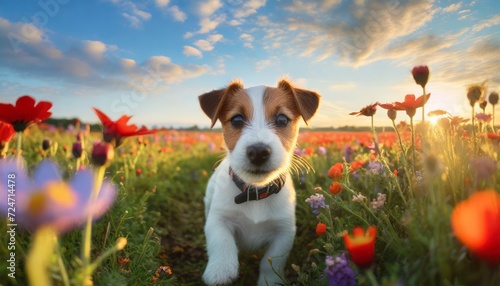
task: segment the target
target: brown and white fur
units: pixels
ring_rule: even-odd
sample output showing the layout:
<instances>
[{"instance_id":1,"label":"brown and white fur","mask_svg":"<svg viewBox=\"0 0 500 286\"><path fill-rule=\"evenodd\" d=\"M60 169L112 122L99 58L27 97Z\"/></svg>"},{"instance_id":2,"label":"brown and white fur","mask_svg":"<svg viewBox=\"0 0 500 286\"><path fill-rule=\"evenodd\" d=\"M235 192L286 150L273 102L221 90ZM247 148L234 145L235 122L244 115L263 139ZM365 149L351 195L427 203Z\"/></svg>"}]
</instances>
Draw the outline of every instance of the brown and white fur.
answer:
<instances>
[{"instance_id":1,"label":"brown and white fur","mask_svg":"<svg viewBox=\"0 0 500 286\"><path fill-rule=\"evenodd\" d=\"M199 96L201 108L212 121L212 128L218 119L221 123L227 154L209 180L204 200L206 221L205 230L209 260L202 278L209 285L218 285L231 283L238 278L238 248L253 250L268 245L267 250L260 264L260 272L257 285L274 285L280 281L270 266L268 258L271 258L274 269L283 274L289 252L292 247L296 231L295 220L295 192L289 172L299 129L299 124L301 117L306 123L312 117L318 108L320 96L315 92L294 87L284 79L279 82L277 87L257 86L245 89L239 81L233 81L226 88L212 91ZM280 192L264 199L236 204L233 197L241 193L229 176L229 167L242 179L247 183L258 187L266 185L274 180L281 174L286 174L286 182Z\"/></svg>"}]
</instances>

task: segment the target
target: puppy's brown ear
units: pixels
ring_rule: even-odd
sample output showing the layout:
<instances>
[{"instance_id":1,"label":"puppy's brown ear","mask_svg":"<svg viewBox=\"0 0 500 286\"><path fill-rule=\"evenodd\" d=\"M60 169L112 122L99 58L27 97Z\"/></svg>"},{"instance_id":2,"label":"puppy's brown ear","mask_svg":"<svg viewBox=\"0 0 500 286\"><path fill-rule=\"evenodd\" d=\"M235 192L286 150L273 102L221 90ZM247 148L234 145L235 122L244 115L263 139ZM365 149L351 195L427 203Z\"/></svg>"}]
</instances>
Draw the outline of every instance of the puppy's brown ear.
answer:
<instances>
[{"instance_id":1,"label":"puppy's brown ear","mask_svg":"<svg viewBox=\"0 0 500 286\"><path fill-rule=\"evenodd\" d=\"M215 124L219 117L222 107L228 96L243 88L242 83L238 81L234 81L229 84L229 86L223 89L216 90L200 95L199 98L200 105L202 109L208 117L212 120L211 125L211 129Z\"/></svg>"},{"instance_id":2,"label":"puppy's brown ear","mask_svg":"<svg viewBox=\"0 0 500 286\"><path fill-rule=\"evenodd\" d=\"M302 89L294 88L287 80L283 79L278 82L278 87L287 93L292 95L302 117L305 123L314 115L318 108L320 99L320 95L313 91Z\"/></svg>"}]
</instances>

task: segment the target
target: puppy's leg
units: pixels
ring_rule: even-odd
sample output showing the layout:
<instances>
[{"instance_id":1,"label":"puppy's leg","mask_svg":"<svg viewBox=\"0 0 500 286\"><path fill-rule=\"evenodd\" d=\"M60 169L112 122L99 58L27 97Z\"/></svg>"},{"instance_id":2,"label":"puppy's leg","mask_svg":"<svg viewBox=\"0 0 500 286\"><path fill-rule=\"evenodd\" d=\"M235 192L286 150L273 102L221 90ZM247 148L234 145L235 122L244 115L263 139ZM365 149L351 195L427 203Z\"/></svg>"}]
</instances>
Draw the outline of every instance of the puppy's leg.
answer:
<instances>
[{"instance_id":1,"label":"puppy's leg","mask_svg":"<svg viewBox=\"0 0 500 286\"><path fill-rule=\"evenodd\" d=\"M269 243L268 248L260 264L260 273L258 283L259 286L263 286L268 285L273 286L277 283L282 283L281 279L274 273L273 268L283 277L287 259L295 238L296 228L293 221L288 227L280 228L278 233L275 236L273 240ZM272 267L267 259L272 258Z\"/></svg>"},{"instance_id":2,"label":"puppy's leg","mask_svg":"<svg viewBox=\"0 0 500 286\"><path fill-rule=\"evenodd\" d=\"M238 251L232 227L226 222L224 218L219 216L210 214L207 219L205 230L207 245L207 251L209 260L203 276L204 282L209 285L222 285L232 283L238 276L238 270L239 266L238 259Z\"/></svg>"}]
</instances>

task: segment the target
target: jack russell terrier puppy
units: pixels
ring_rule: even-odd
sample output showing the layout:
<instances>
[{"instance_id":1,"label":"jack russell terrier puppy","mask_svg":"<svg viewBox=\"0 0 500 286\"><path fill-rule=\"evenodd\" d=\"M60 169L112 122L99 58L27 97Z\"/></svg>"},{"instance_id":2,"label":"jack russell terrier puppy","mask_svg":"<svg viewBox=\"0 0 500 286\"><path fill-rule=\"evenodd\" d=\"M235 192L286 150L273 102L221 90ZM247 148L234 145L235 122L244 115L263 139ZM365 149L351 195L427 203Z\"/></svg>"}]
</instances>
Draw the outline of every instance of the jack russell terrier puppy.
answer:
<instances>
[{"instance_id":1,"label":"jack russell terrier puppy","mask_svg":"<svg viewBox=\"0 0 500 286\"><path fill-rule=\"evenodd\" d=\"M198 97L202 109L211 120L212 128L218 119L221 123L227 155L215 170L208 183L204 200L206 221L204 229L207 243L208 263L202 278L209 285L227 284L236 280L239 274L238 248L253 250L267 244L267 250L260 264L260 272L257 285L274 285L280 281L279 277L274 273L268 259L272 259L272 266L279 273L283 274L289 252L292 247L296 231L295 220L296 195L289 171L296 142L301 118L306 122L315 114L319 104L320 96L315 92L294 87L284 79L279 82L277 87L257 86L245 89L240 81L233 81L226 88L212 91Z\"/></svg>"}]
</instances>

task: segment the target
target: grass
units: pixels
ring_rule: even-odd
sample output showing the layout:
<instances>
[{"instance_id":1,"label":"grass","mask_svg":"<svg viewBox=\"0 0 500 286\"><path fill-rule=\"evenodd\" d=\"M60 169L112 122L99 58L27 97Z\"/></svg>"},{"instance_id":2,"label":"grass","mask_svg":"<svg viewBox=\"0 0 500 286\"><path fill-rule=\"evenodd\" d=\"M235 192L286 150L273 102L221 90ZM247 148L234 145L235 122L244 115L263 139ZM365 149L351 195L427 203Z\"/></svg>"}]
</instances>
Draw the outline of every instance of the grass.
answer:
<instances>
[{"instance_id":1,"label":"grass","mask_svg":"<svg viewBox=\"0 0 500 286\"><path fill-rule=\"evenodd\" d=\"M358 269L353 264L359 285L394 285L399 282L409 285L498 285L500 281L500 268L482 261L469 252L454 236L450 224L450 214L456 204L464 200L474 191L488 188L499 190L498 168L486 179L477 179L468 161L479 155L498 159L498 144L483 137L478 139L478 149L474 149L470 138L463 138L461 132L464 126L456 126L454 132L434 126L419 133L420 143L416 160L412 161L409 136L406 131L402 151L394 133L378 134L380 152L376 155L370 147L371 133L352 133L303 132L299 141L301 148L310 147L311 154L303 156L316 171L305 174L296 174L294 178L297 194L297 235L290 256L285 285L327 285L327 278L324 272L326 255L337 255L346 251L341 235L357 226L375 225L378 231L374 265L368 270ZM127 139L124 145L115 149L115 157L105 176L118 185L119 195L111 210L93 225L92 248L92 261L113 245L118 237L127 237L128 243L124 249L113 254L96 269L93 276L96 285L202 285L201 275L207 262L203 229L204 219L203 198L206 184L214 166L224 153L212 147L221 144L219 135L211 133L169 132L147 137L147 144L139 144L133 139ZM75 134L62 130L56 131L42 130L33 125L26 132L23 141L23 157L30 171L46 156L58 163L67 180L75 171L76 161L70 154ZM61 265L65 266L71 281L79 267L79 257L82 240L81 231L77 229L59 237L58 251L62 260L57 262L57 255L52 256L50 271L53 281L64 281ZM5 267L0 268L0 275L3 285L27 285L25 261L33 234L26 230L18 230L16 239L18 263L15 280L6 278L8 271ZM264 252L241 254L240 277L236 285L255 285L260 260ZM333 180L328 175L329 167L339 162L345 167L340 181L344 188L337 196L327 190ZM320 210L319 216L314 215L305 199L316 193L315 188L320 186L329 208ZM353 147L353 161L365 161L364 166L355 172L350 172L351 161L343 161L345 146ZM369 203L377 197L377 193L387 194L384 208L374 210ZM0 237L0 257L7 257L8 253L6 235ZM327 232L319 237L314 231L319 220L327 224ZM40 148L43 138L50 138L54 146L46 152ZM86 155L81 161L82 165L89 166L90 143L85 145ZM363 194L368 199L360 203L351 201L354 194ZM92 142L100 138L100 134L90 133L85 142ZM318 153L318 146L326 147L327 153L323 155ZM410 164L414 164L419 173L412 173ZM5 233L8 226L1 224L0 232Z\"/></svg>"}]
</instances>

